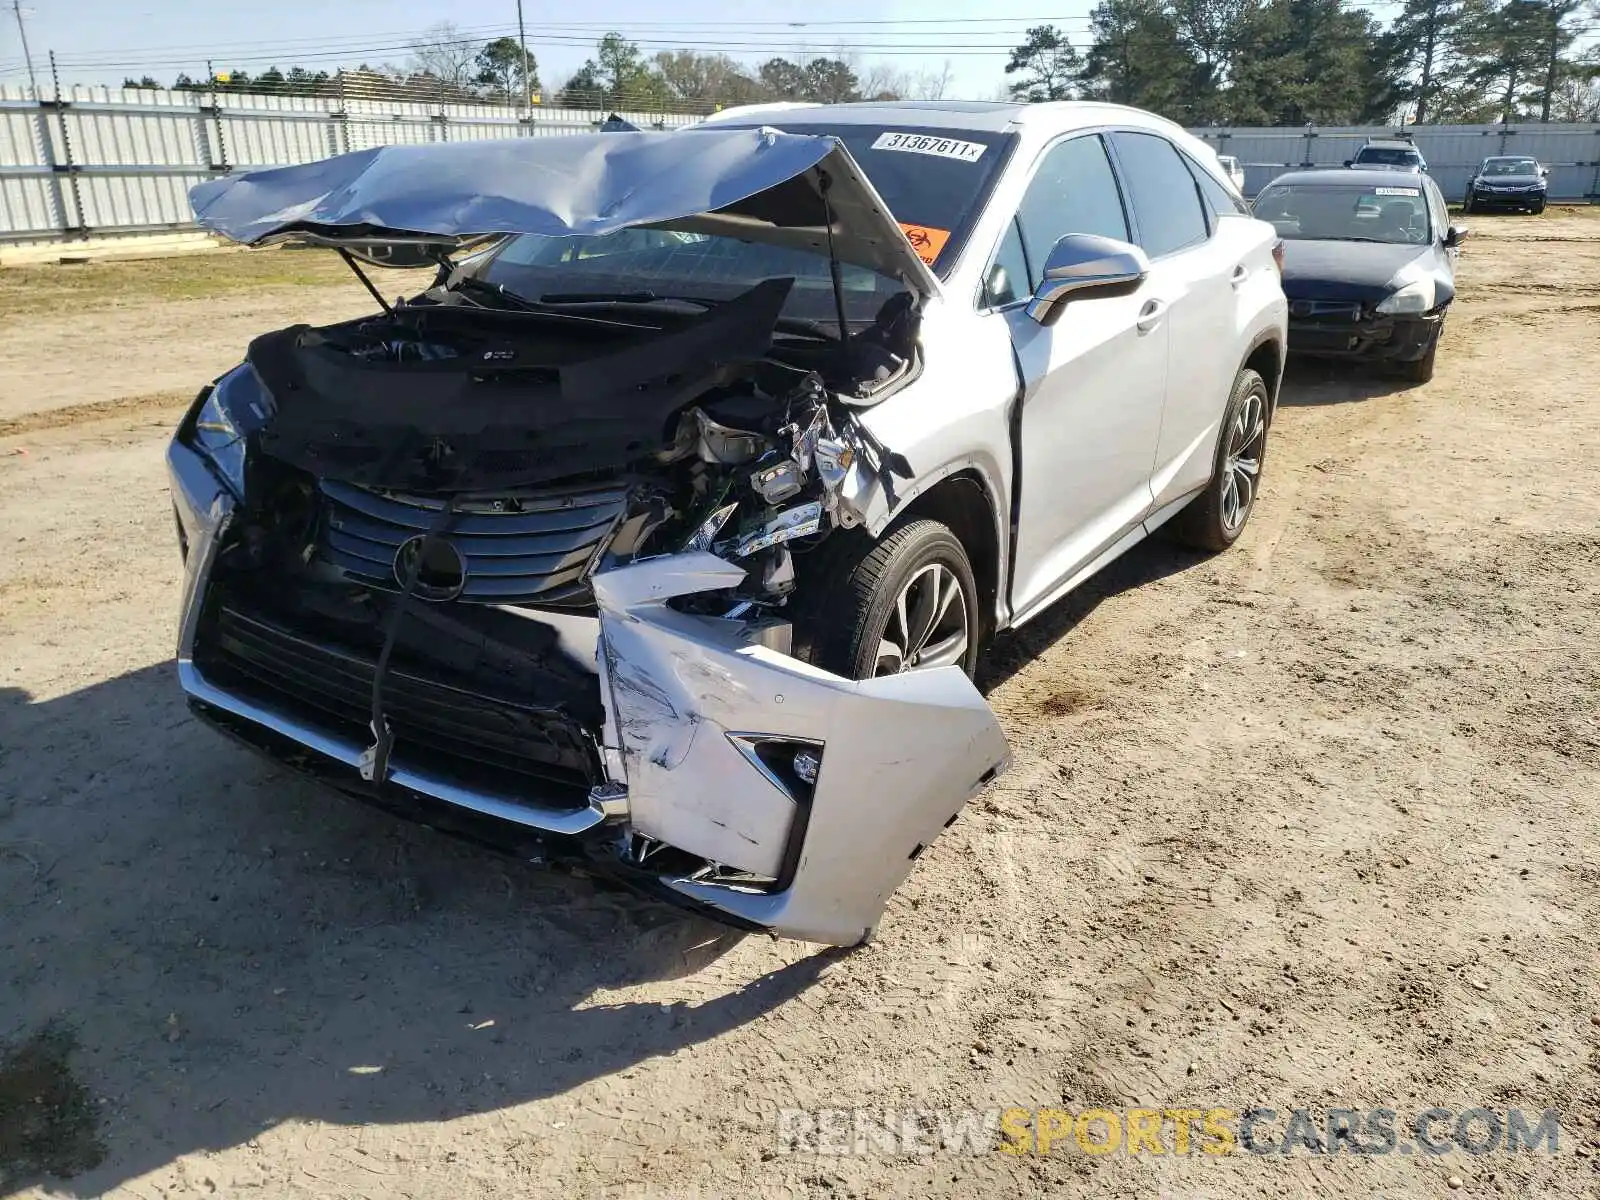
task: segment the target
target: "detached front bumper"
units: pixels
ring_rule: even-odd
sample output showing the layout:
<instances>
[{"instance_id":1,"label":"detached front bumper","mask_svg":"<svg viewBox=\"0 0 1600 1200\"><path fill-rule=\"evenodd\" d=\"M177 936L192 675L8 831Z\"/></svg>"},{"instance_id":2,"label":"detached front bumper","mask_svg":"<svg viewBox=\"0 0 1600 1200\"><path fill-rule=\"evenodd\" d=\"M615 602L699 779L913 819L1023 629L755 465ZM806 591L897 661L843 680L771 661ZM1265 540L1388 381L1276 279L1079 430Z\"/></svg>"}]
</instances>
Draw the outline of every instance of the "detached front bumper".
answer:
<instances>
[{"instance_id":1,"label":"detached front bumper","mask_svg":"<svg viewBox=\"0 0 1600 1200\"><path fill-rule=\"evenodd\" d=\"M594 734L606 781L584 794L530 796L483 790L407 761L397 748L384 781L367 782L359 770L367 747L324 723L222 685L196 665L195 647L213 567L235 511L233 499L200 457L175 441L167 457L186 568L178 651L178 678L198 716L258 750L349 793L451 832L516 853L564 853L614 867L619 876L741 925L813 941L852 945L869 934L917 856L1008 761L1007 745L994 716L969 680L955 667L859 682L832 675L754 641L744 623L682 613L668 603L675 597L733 586L744 571L707 552L666 556L595 575L597 664L606 721Z\"/></svg>"},{"instance_id":2,"label":"detached front bumper","mask_svg":"<svg viewBox=\"0 0 1600 1200\"><path fill-rule=\"evenodd\" d=\"M1443 313L1436 312L1412 316L1393 316L1359 311L1351 305L1351 315L1322 315L1296 318L1292 302L1289 326L1289 353L1316 357L1347 358L1379 362L1412 362L1424 356L1437 335Z\"/></svg>"}]
</instances>

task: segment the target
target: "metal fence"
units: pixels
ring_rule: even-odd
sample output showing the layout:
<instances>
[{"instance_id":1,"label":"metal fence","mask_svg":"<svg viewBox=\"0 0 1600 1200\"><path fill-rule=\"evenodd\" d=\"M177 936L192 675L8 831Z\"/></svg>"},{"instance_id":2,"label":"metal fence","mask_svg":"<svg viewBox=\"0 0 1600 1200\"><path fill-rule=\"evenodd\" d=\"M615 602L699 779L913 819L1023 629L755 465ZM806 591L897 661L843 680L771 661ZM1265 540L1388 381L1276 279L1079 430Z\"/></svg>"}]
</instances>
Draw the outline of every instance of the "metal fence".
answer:
<instances>
[{"instance_id":1,"label":"metal fence","mask_svg":"<svg viewBox=\"0 0 1600 1200\"><path fill-rule=\"evenodd\" d=\"M293 164L385 144L574 134L596 130L608 111L536 107L525 112L507 106L394 100L86 87L63 88L57 99L33 100L31 91L0 86L0 242L87 238L105 235L177 232L195 228L186 193L194 184L231 171ZM621 116L642 127L673 128L699 119L683 114L625 113Z\"/></svg>"},{"instance_id":2,"label":"metal fence","mask_svg":"<svg viewBox=\"0 0 1600 1200\"><path fill-rule=\"evenodd\" d=\"M1530 124L1512 125L1382 127L1210 128L1192 130L1220 153L1238 158L1245 171L1245 193L1253 195L1284 170L1317 166L1338 166L1352 157L1368 137L1409 136L1427 161L1428 171L1451 202L1462 200L1471 175L1486 156L1497 155L1531 155L1549 167L1549 198L1577 202L1600 200L1600 124Z\"/></svg>"},{"instance_id":3,"label":"metal fence","mask_svg":"<svg viewBox=\"0 0 1600 1200\"><path fill-rule=\"evenodd\" d=\"M73 87L42 101L23 89L0 87L0 242L77 239L103 235L176 232L194 229L187 190L204 179L240 169L292 164L383 144L526 136L556 136L594 130L606 115L604 110L536 107L526 112L500 105L367 98ZM1600 199L1600 125L1531 125L1521 126L1417 127L1409 131L1448 197L1459 198L1476 163L1489 154L1532 154L1550 166L1551 198L1574 201ZM1248 195L1288 168L1340 164L1369 136L1393 135L1396 130L1379 127L1308 127L1303 129L1211 128L1194 131L1219 151L1242 160ZM623 113L634 124L665 129L691 124L700 118L683 114Z\"/></svg>"}]
</instances>

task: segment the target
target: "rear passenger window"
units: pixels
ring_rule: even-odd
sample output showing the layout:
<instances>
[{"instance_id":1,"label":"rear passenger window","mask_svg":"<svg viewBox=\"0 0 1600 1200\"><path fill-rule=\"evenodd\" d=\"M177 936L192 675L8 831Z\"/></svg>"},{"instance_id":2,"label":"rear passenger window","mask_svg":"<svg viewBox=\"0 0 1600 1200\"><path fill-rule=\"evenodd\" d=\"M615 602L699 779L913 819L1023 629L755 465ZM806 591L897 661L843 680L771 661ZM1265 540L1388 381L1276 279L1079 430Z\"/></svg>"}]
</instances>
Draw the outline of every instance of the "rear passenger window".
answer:
<instances>
[{"instance_id":1,"label":"rear passenger window","mask_svg":"<svg viewBox=\"0 0 1600 1200\"><path fill-rule=\"evenodd\" d=\"M1151 258L1157 258L1205 241L1209 229L1196 184L1175 147L1163 138L1151 134L1120 132L1110 135L1121 173L1130 193L1130 200L1139 228L1139 242Z\"/></svg>"},{"instance_id":2,"label":"rear passenger window","mask_svg":"<svg viewBox=\"0 0 1600 1200\"><path fill-rule=\"evenodd\" d=\"M1046 153L1023 199L1017 215L1030 274L1029 291L1036 287L1043 265L1055 243L1067 233L1089 233L1127 241L1129 233L1118 186L1099 136L1089 134L1060 143Z\"/></svg>"},{"instance_id":3,"label":"rear passenger window","mask_svg":"<svg viewBox=\"0 0 1600 1200\"><path fill-rule=\"evenodd\" d=\"M1209 225L1214 232L1217 217L1238 214L1248 215L1248 207L1199 163L1184 155L1185 165L1189 168L1198 187L1210 217Z\"/></svg>"}]
</instances>

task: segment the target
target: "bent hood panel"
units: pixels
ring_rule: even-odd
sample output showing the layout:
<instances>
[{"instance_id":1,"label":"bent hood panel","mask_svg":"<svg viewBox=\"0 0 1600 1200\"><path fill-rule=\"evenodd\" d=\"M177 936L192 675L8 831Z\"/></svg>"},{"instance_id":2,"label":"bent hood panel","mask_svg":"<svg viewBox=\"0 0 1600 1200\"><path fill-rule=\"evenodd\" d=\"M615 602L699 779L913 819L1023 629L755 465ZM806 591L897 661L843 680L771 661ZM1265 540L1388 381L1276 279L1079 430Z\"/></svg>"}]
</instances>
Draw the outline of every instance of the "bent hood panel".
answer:
<instances>
[{"instance_id":1,"label":"bent hood panel","mask_svg":"<svg viewBox=\"0 0 1600 1200\"><path fill-rule=\"evenodd\" d=\"M374 245L427 243L446 248L490 237L520 234L555 236L605 234L632 226L710 219L710 231L733 232L749 240L824 246L821 204L759 203L762 196L816 169L828 173L835 219L834 239L839 259L895 276L926 295L935 289L933 278L845 148L833 138L758 129L726 129L680 133L626 132L380 147L301 165L243 173L197 185L189 195L200 226L250 246L288 241L370 248Z\"/></svg>"},{"instance_id":2,"label":"bent hood panel","mask_svg":"<svg viewBox=\"0 0 1600 1200\"><path fill-rule=\"evenodd\" d=\"M1409 262L1428 252L1429 246L1409 243L1387 243L1291 239L1284 240L1283 290L1290 299L1344 298L1348 297L1376 301L1389 294L1393 278Z\"/></svg>"}]
</instances>

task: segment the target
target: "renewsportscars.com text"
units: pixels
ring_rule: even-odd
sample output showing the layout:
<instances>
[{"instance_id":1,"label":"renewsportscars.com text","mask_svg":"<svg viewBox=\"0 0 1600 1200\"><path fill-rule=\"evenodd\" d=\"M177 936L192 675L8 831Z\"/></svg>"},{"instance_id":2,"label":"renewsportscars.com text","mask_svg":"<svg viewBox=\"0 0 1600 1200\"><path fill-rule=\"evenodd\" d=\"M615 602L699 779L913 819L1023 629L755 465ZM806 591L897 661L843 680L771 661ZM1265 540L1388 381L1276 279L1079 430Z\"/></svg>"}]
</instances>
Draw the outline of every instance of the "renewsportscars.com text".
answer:
<instances>
[{"instance_id":1,"label":"renewsportscars.com text","mask_svg":"<svg viewBox=\"0 0 1600 1200\"><path fill-rule=\"evenodd\" d=\"M1427 1108L1410 1114L1387 1108L1282 1109L1256 1105L1248 1109L1168 1107L1092 1108L1080 1110L1012 1107L981 1110L820 1108L779 1110L776 1123L776 1149L779 1154L836 1157L880 1155L915 1156L936 1153L978 1156L996 1153L1017 1156L1059 1153L1149 1155L1424 1155L1559 1152L1561 1127L1559 1113L1551 1108L1532 1114L1517 1110Z\"/></svg>"}]
</instances>

